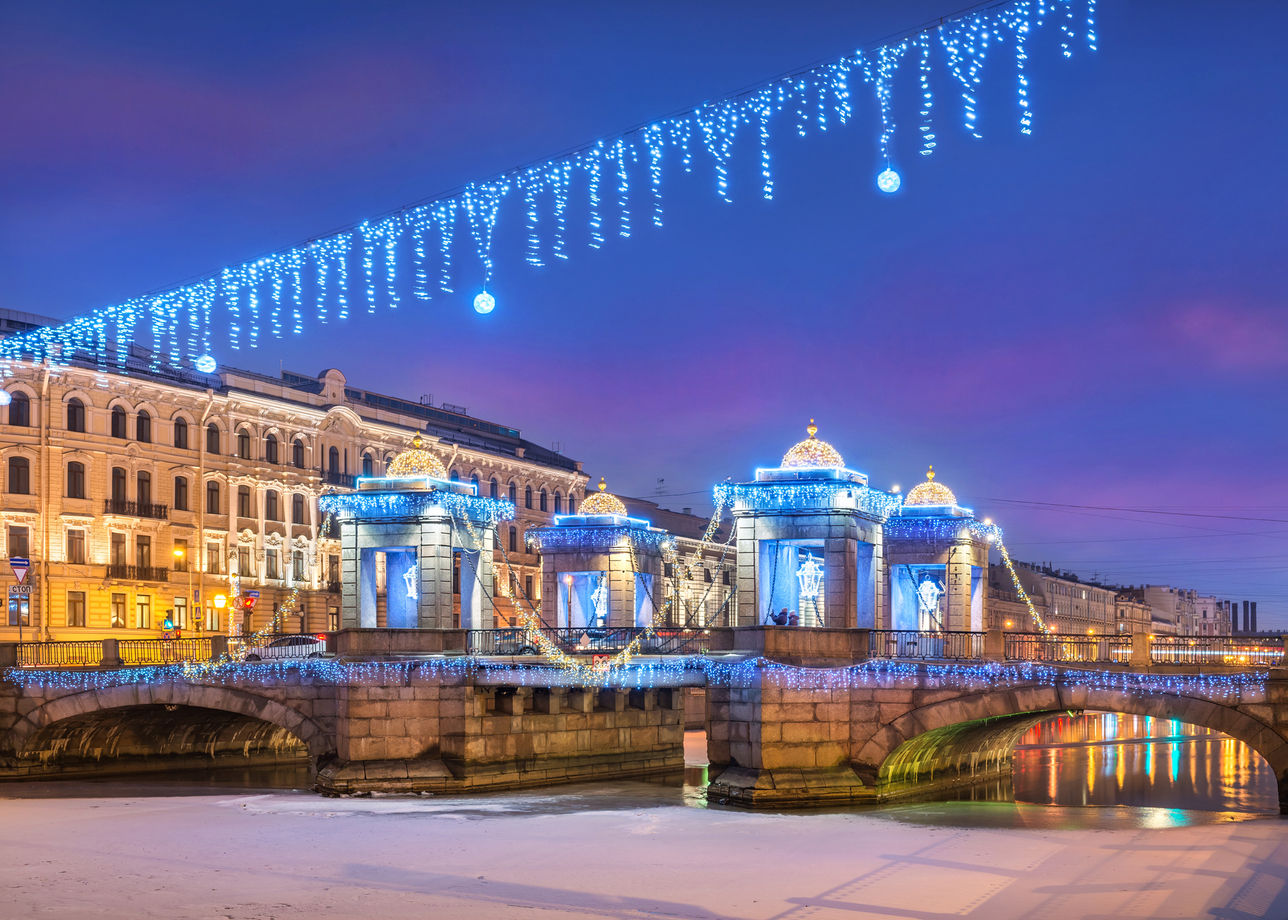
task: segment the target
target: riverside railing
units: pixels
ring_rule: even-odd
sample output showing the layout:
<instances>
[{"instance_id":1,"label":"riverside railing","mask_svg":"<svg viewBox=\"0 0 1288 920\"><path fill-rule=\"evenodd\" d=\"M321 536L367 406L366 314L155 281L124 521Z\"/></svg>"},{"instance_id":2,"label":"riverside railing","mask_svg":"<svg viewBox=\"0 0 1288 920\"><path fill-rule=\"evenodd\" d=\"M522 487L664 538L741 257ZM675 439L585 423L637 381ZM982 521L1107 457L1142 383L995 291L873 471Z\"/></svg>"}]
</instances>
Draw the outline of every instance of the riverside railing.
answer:
<instances>
[{"instance_id":1,"label":"riverside railing","mask_svg":"<svg viewBox=\"0 0 1288 920\"><path fill-rule=\"evenodd\" d=\"M658 628L651 631L637 627L590 627L586 628L541 628L540 633L567 654L614 654L624 649L638 638L640 654L700 654L709 650L709 632L701 629ZM468 652L479 655L534 655L540 653L537 645L527 631L519 628L469 630L466 636Z\"/></svg>"},{"instance_id":2,"label":"riverside railing","mask_svg":"<svg viewBox=\"0 0 1288 920\"><path fill-rule=\"evenodd\" d=\"M1155 664L1214 665L1237 667L1277 665L1284 660L1284 636L1228 636L1155 636L1150 645L1150 661Z\"/></svg>"},{"instance_id":3,"label":"riverside railing","mask_svg":"<svg viewBox=\"0 0 1288 920\"><path fill-rule=\"evenodd\" d=\"M213 653L211 637L195 637L170 639L162 638L134 639L123 639L118 641L119 657L124 667L196 661L208 661Z\"/></svg>"},{"instance_id":4,"label":"riverside railing","mask_svg":"<svg viewBox=\"0 0 1288 920\"><path fill-rule=\"evenodd\" d=\"M226 648L226 640L220 635L176 639L155 638L133 639L68 640L14 643L14 662L18 667L29 668L67 667L71 668L130 667L210 660Z\"/></svg>"},{"instance_id":5,"label":"riverside railing","mask_svg":"<svg viewBox=\"0 0 1288 920\"><path fill-rule=\"evenodd\" d=\"M871 630L871 658L951 659L984 659L986 633L974 631L941 631L885 630Z\"/></svg>"},{"instance_id":6,"label":"riverside railing","mask_svg":"<svg viewBox=\"0 0 1288 920\"><path fill-rule=\"evenodd\" d=\"M98 640L79 640L75 641L43 642L25 642L17 643L17 666L22 667L36 668L51 667L99 667L104 657L104 643Z\"/></svg>"},{"instance_id":7,"label":"riverside railing","mask_svg":"<svg viewBox=\"0 0 1288 920\"><path fill-rule=\"evenodd\" d=\"M1098 635L1076 636L1047 635L1032 633L1005 633L1003 647L1005 660L1129 664L1132 653L1132 639L1130 635Z\"/></svg>"}]
</instances>

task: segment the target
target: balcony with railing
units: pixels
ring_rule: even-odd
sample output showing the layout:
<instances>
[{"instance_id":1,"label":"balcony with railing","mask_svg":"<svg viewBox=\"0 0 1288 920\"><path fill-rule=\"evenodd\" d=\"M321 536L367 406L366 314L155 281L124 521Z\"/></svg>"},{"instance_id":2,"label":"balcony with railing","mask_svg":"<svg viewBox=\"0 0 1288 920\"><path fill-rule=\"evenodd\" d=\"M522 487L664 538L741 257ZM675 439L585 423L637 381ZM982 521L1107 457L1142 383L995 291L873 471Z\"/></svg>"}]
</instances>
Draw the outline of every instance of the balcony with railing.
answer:
<instances>
[{"instance_id":1,"label":"balcony with railing","mask_svg":"<svg viewBox=\"0 0 1288 920\"><path fill-rule=\"evenodd\" d=\"M104 513L161 520L168 520L169 512L168 505L108 498L104 500Z\"/></svg>"},{"instance_id":2,"label":"balcony with railing","mask_svg":"<svg viewBox=\"0 0 1288 920\"><path fill-rule=\"evenodd\" d=\"M337 486L350 489L354 488L356 480L356 476L352 474L329 470L318 470L324 484Z\"/></svg>"},{"instance_id":3,"label":"balcony with railing","mask_svg":"<svg viewBox=\"0 0 1288 920\"><path fill-rule=\"evenodd\" d=\"M154 566L146 566L112 563L107 566L107 578L128 581L142 581L165 582L169 581L170 570L164 567Z\"/></svg>"}]
</instances>

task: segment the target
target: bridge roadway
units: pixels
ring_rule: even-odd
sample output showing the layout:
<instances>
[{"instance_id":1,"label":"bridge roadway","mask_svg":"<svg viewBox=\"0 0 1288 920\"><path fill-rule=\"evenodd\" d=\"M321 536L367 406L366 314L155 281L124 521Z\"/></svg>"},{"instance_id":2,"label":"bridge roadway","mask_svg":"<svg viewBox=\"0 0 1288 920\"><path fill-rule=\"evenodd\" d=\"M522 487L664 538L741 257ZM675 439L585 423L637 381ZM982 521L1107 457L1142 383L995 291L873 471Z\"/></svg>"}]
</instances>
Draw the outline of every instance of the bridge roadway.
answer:
<instances>
[{"instance_id":1,"label":"bridge roadway","mask_svg":"<svg viewBox=\"0 0 1288 920\"><path fill-rule=\"evenodd\" d=\"M709 797L754 808L886 801L1008 774L1012 745L1029 726L1055 713L1099 709L1177 720L1217 730L1248 743L1276 772L1282 803L1288 807L1288 669L1161 668L988 662L854 661L851 630L730 630L732 648L700 657L646 658L593 683L525 657L476 658L438 654L404 658L346 657L286 664L242 664L193 671L178 665L119 669L7 669L0 680L0 777L36 777L171 768L188 765L306 760L316 772L318 791L334 794L386 791L465 792L677 773L683 769L686 688L703 688L711 778Z\"/></svg>"}]
</instances>

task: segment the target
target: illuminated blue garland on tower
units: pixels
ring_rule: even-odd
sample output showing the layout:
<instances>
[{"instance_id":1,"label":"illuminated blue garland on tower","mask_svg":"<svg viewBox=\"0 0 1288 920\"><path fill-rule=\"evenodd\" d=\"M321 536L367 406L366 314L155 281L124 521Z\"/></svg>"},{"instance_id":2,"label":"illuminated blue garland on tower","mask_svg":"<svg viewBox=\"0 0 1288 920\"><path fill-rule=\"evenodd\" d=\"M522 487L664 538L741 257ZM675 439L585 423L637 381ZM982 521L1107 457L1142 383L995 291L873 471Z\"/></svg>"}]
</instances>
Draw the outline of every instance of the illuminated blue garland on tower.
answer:
<instances>
[{"instance_id":1,"label":"illuminated blue garland on tower","mask_svg":"<svg viewBox=\"0 0 1288 920\"><path fill-rule=\"evenodd\" d=\"M421 301L455 290L454 247L464 239L477 256L475 308L480 314L492 311L493 236L505 202L517 201L527 231L526 262L537 267L568 256L568 205L573 196L588 202L587 233L589 246L600 249L610 232L627 239L635 229L631 202L645 202L652 225L663 226L662 183L668 159L690 174L699 155L709 158L719 199L732 201L730 170L737 139L754 134L762 197L774 198L771 147L774 129L786 122L800 138L847 124L853 116L851 89L860 84L872 93L878 113L876 186L884 193L896 193L904 181L895 165L893 106L894 81L905 62L917 69L919 154L928 156L936 149L934 69L960 93L962 126L973 136L981 137L978 93L985 60L1008 50L1014 59L1019 131L1030 134L1033 120L1027 65L1032 34L1053 19L1059 26L1061 55L1068 59L1079 41L1096 50L1095 0L1017 0L944 21L901 39L862 50L592 144L580 150L465 186L462 190L319 239L222 270L197 282L102 308L58 326L35 330L0 341L0 372L19 359L66 361L76 358L125 366L132 342L146 347L154 371L162 362L211 374L217 366L212 353L223 343L233 350L258 347L262 338L302 334L308 309L319 324L347 318L354 297L367 313L403 304L398 277L410 269L412 297Z\"/></svg>"}]
</instances>

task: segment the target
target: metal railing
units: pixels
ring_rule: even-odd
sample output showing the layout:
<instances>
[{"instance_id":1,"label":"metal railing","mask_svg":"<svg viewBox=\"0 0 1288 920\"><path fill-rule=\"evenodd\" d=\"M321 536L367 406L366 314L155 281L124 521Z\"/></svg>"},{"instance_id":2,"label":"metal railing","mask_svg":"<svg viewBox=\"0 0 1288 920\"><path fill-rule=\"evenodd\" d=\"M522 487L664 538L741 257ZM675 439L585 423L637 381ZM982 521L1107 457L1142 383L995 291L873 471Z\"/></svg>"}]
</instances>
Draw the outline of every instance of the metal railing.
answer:
<instances>
[{"instance_id":1,"label":"metal railing","mask_svg":"<svg viewBox=\"0 0 1288 920\"><path fill-rule=\"evenodd\" d=\"M17 663L19 667L97 667L101 665L103 654L103 642L99 640L76 640L74 641L40 642L27 642L17 643Z\"/></svg>"},{"instance_id":2,"label":"metal railing","mask_svg":"<svg viewBox=\"0 0 1288 920\"><path fill-rule=\"evenodd\" d=\"M350 474L337 471L325 470L319 470L318 472L324 484L335 485L347 488L353 488L355 484L356 478L355 474Z\"/></svg>"},{"instance_id":3,"label":"metal railing","mask_svg":"<svg viewBox=\"0 0 1288 920\"><path fill-rule=\"evenodd\" d=\"M983 659L985 632L961 631L878 630L871 630L871 658L962 659Z\"/></svg>"},{"instance_id":4,"label":"metal railing","mask_svg":"<svg viewBox=\"0 0 1288 920\"><path fill-rule=\"evenodd\" d=\"M1069 662L1087 662L1125 664L1130 662L1132 651L1132 639L1130 635L1076 636L1046 635L1033 633L1005 633L1003 645L1005 660Z\"/></svg>"},{"instance_id":5,"label":"metal railing","mask_svg":"<svg viewBox=\"0 0 1288 920\"><path fill-rule=\"evenodd\" d=\"M1284 660L1284 640L1282 636L1253 636L1154 636L1150 646L1150 661L1157 664L1210 665L1237 667L1276 665Z\"/></svg>"},{"instance_id":6,"label":"metal railing","mask_svg":"<svg viewBox=\"0 0 1288 920\"><path fill-rule=\"evenodd\" d=\"M142 566L123 564L108 564L107 569L107 578L134 581L149 581L168 582L170 570L166 568L157 566Z\"/></svg>"},{"instance_id":7,"label":"metal railing","mask_svg":"<svg viewBox=\"0 0 1288 920\"><path fill-rule=\"evenodd\" d=\"M104 513L164 520L168 519L168 505L108 498L104 500Z\"/></svg>"},{"instance_id":8,"label":"metal railing","mask_svg":"<svg viewBox=\"0 0 1288 920\"><path fill-rule=\"evenodd\" d=\"M539 632L568 654L614 654L626 648L637 637L641 638L639 649L640 654L700 654L709 650L709 634L708 630L660 627L649 633L640 627L590 627L586 628L543 628ZM472 655L516 655L537 654L539 650L532 637L522 628L500 628L467 631L467 649Z\"/></svg>"},{"instance_id":9,"label":"metal railing","mask_svg":"<svg viewBox=\"0 0 1288 920\"><path fill-rule=\"evenodd\" d=\"M118 642L120 660L124 666L134 666L208 660L213 656L211 637L195 637L170 639L160 638L136 639L123 639Z\"/></svg>"}]
</instances>

